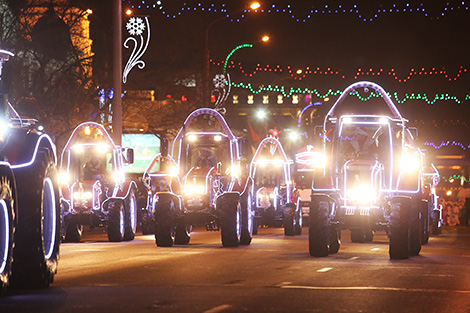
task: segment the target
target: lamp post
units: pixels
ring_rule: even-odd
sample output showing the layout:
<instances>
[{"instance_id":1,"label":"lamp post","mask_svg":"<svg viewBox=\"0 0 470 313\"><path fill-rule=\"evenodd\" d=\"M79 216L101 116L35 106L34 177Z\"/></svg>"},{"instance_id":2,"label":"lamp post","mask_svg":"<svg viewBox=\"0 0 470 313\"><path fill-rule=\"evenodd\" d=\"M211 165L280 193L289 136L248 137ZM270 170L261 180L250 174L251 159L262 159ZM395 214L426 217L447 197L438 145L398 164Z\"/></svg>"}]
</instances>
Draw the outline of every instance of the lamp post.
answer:
<instances>
[{"instance_id":1,"label":"lamp post","mask_svg":"<svg viewBox=\"0 0 470 313\"><path fill-rule=\"evenodd\" d=\"M116 145L121 145L122 137L122 101L121 97L122 91L122 43L121 45L122 37L122 9L121 0L114 0L113 24L114 31L113 32L113 100L112 102L113 106L112 122L113 138Z\"/></svg>"},{"instance_id":2,"label":"lamp post","mask_svg":"<svg viewBox=\"0 0 470 313\"><path fill-rule=\"evenodd\" d=\"M209 37L209 33L212 26L227 17L223 16L211 22L207 27L205 33L205 67L204 71L203 94L203 101L209 101L210 89L210 60ZM258 10L261 6L259 2L254 2L249 6L253 10ZM246 9L242 9L233 13L236 14L245 10Z\"/></svg>"}]
</instances>

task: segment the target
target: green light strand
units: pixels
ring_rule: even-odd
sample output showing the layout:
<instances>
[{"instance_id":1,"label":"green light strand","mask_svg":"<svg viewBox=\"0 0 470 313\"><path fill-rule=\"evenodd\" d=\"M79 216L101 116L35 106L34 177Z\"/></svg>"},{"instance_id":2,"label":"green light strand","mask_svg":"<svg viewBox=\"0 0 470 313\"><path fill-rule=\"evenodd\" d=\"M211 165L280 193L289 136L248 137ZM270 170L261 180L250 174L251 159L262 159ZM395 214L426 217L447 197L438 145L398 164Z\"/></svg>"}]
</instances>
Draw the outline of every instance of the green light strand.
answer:
<instances>
[{"instance_id":1,"label":"green light strand","mask_svg":"<svg viewBox=\"0 0 470 313\"><path fill-rule=\"evenodd\" d=\"M241 44L233 49L227 56L224 65L224 74L228 73L227 72L227 68L228 62L231 56L238 50L244 48L252 48L253 46L253 44Z\"/></svg>"},{"instance_id":2,"label":"green light strand","mask_svg":"<svg viewBox=\"0 0 470 313\"><path fill-rule=\"evenodd\" d=\"M460 175L453 175L447 178L441 175L440 176L445 182L456 181L454 180L459 180L463 179L465 183L466 182L470 182L470 180L465 178L464 176Z\"/></svg>"},{"instance_id":3,"label":"green light strand","mask_svg":"<svg viewBox=\"0 0 470 313\"><path fill-rule=\"evenodd\" d=\"M248 84L231 82L231 86L235 88L241 88L250 90L254 94L258 94L262 92L275 92L280 93L285 97L290 97L294 94L312 94L319 98L323 99L330 96L337 96L342 94L341 90L334 91L330 88L326 94L321 94L317 89L299 88L290 88L286 91L285 87L274 85L261 86L256 90L249 82ZM462 104L463 101L470 100L470 95L466 95L464 100L460 100L457 96L452 96L448 94L436 94L433 99L430 100L427 94L414 93L410 94L406 93L403 97L398 96L398 92L394 92L393 94L387 93L391 98L394 98L397 103L402 104L409 100L422 100L431 105L438 101L453 101L458 104ZM373 98L381 97L381 95L377 94L372 91L366 98L356 92L352 92L351 95L356 95L360 101L367 101Z\"/></svg>"}]
</instances>

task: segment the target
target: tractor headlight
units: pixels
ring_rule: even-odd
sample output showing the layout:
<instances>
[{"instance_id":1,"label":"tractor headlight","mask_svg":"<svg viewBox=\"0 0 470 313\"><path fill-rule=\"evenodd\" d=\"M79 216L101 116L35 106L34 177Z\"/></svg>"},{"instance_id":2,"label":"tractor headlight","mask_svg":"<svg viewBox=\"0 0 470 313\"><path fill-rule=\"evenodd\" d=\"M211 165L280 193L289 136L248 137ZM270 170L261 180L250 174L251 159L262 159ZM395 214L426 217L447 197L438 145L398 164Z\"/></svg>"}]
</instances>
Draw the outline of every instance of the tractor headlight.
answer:
<instances>
[{"instance_id":1,"label":"tractor headlight","mask_svg":"<svg viewBox=\"0 0 470 313\"><path fill-rule=\"evenodd\" d=\"M74 192L73 196L75 200L91 200L93 195L91 191L84 192L76 191L78 192Z\"/></svg>"},{"instance_id":2,"label":"tractor headlight","mask_svg":"<svg viewBox=\"0 0 470 313\"><path fill-rule=\"evenodd\" d=\"M274 166L277 167L282 167L283 163L284 162L280 159L274 159L273 162Z\"/></svg>"},{"instance_id":3,"label":"tractor headlight","mask_svg":"<svg viewBox=\"0 0 470 313\"><path fill-rule=\"evenodd\" d=\"M188 195L197 194L204 194L205 192L205 187L202 185L185 185L184 189L184 193Z\"/></svg>"},{"instance_id":4,"label":"tractor headlight","mask_svg":"<svg viewBox=\"0 0 470 313\"><path fill-rule=\"evenodd\" d=\"M174 166L171 166L169 169L169 174L171 177L175 177L178 176L178 167Z\"/></svg>"},{"instance_id":5,"label":"tractor headlight","mask_svg":"<svg viewBox=\"0 0 470 313\"><path fill-rule=\"evenodd\" d=\"M405 172L409 173L414 172L419 170L420 166L420 160L418 156L411 154L404 154L401 159L400 162L400 168Z\"/></svg>"},{"instance_id":6,"label":"tractor headlight","mask_svg":"<svg viewBox=\"0 0 470 313\"><path fill-rule=\"evenodd\" d=\"M368 203L374 200L375 196L374 191L372 187L368 185L360 185L353 187L347 191L347 196L353 201L360 203Z\"/></svg>"},{"instance_id":7,"label":"tractor headlight","mask_svg":"<svg viewBox=\"0 0 470 313\"><path fill-rule=\"evenodd\" d=\"M59 184L64 185L69 183L70 176L69 176L67 172L61 172L58 174L58 178Z\"/></svg>"},{"instance_id":8,"label":"tractor headlight","mask_svg":"<svg viewBox=\"0 0 470 313\"><path fill-rule=\"evenodd\" d=\"M319 168L324 168L326 165L326 155L320 152L313 152L312 155L311 160L314 167Z\"/></svg>"},{"instance_id":9,"label":"tractor headlight","mask_svg":"<svg viewBox=\"0 0 470 313\"><path fill-rule=\"evenodd\" d=\"M230 170L230 171L232 178L239 178L240 176L240 170L239 166L235 165L233 165Z\"/></svg>"},{"instance_id":10,"label":"tractor headlight","mask_svg":"<svg viewBox=\"0 0 470 313\"><path fill-rule=\"evenodd\" d=\"M119 171L115 171L117 172L114 172L113 177L115 182L117 183L121 183L125 181L124 173Z\"/></svg>"}]
</instances>

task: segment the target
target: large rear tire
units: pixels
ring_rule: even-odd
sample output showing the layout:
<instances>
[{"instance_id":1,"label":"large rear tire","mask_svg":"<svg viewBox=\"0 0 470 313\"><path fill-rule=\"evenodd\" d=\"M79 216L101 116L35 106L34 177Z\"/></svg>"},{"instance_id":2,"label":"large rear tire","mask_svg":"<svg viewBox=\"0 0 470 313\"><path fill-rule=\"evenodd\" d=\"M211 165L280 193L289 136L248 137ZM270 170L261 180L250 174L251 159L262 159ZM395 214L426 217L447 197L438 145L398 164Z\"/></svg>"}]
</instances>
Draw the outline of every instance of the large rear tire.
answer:
<instances>
[{"instance_id":1,"label":"large rear tire","mask_svg":"<svg viewBox=\"0 0 470 313\"><path fill-rule=\"evenodd\" d=\"M68 223L65 228L65 235L64 242L71 243L75 243L80 242L82 236L83 226L72 223Z\"/></svg>"},{"instance_id":2,"label":"large rear tire","mask_svg":"<svg viewBox=\"0 0 470 313\"><path fill-rule=\"evenodd\" d=\"M225 193L217 198L217 208L220 213L220 219L221 233L222 245L225 247L234 247L238 246L240 242L241 230L241 214L240 195L237 193Z\"/></svg>"},{"instance_id":3,"label":"large rear tire","mask_svg":"<svg viewBox=\"0 0 470 313\"><path fill-rule=\"evenodd\" d=\"M155 219L155 235L156 245L162 247L169 247L173 246L175 238L176 220L176 208L177 204L173 195L169 194L159 194L157 199L156 199L154 212L153 212Z\"/></svg>"},{"instance_id":4,"label":"large rear tire","mask_svg":"<svg viewBox=\"0 0 470 313\"><path fill-rule=\"evenodd\" d=\"M283 224L284 230L284 235L287 236L294 236L295 234L295 230L296 218L295 216L296 212L296 208L294 204L292 203L288 203L284 208Z\"/></svg>"},{"instance_id":5,"label":"large rear tire","mask_svg":"<svg viewBox=\"0 0 470 313\"><path fill-rule=\"evenodd\" d=\"M119 242L124 239L125 227L125 214L123 201L119 199L114 199L109 201L108 206L108 211L107 230L108 240L111 242Z\"/></svg>"},{"instance_id":6,"label":"large rear tire","mask_svg":"<svg viewBox=\"0 0 470 313\"><path fill-rule=\"evenodd\" d=\"M185 245L189 243L190 241L190 236L192 228L192 225L187 225L184 219L184 217L180 218L177 218L176 225L175 233L174 244L179 245Z\"/></svg>"},{"instance_id":7,"label":"large rear tire","mask_svg":"<svg viewBox=\"0 0 470 313\"><path fill-rule=\"evenodd\" d=\"M336 229L334 226L331 226L330 229L330 237L329 250L329 254L334 254L338 252L340 247L341 242L340 241L341 236L341 232L337 230Z\"/></svg>"},{"instance_id":8,"label":"large rear tire","mask_svg":"<svg viewBox=\"0 0 470 313\"><path fill-rule=\"evenodd\" d=\"M329 222L329 203L326 201L312 201L312 207L310 207L309 222L309 252L311 256L318 257L323 257L328 256L329 252L330 235Z\"/></svg>"},{"instance_id":9,"label":"large rear tire","mask_svg":"<svg viewBox=\"0 0 470 313\"><path fill-rule=\"evenodd\" d=\"M252 209L252 201L251 194L247 192L246 196L242 196L241 211L241 225L240 244L244 245L248 245L251 243L252 239L254 223L254 215Z\"/></svg>"},{"instance_id":10,"label":"large rear tire","mask_svg":"<svg viewBox=\"0 0 470 313\"><path fill-rule=\"evenodd\" d=\"M302 233L303 220L303 216L302 207L298 206L297 207L297 211L295 215L294 231L294 235L301 235Z\"/></svg>"},{"instance_id":11,"label":"large rear tire","mask_svg":"<svg viewBox=\"0 0 470 313\"><path fill-rule=\"evenodd\" d=\"M424 245L428 243L429 242L430 232L430 228L431 212L432 212L429 208L428 201L424 200L421 203L421 216L420 231L422 236L421 239L421 244Z\"/></svg>"},{"instance_id":12,"label":"large rear tire","mask_svg":"<svg viewBox=\"0 0 470 313\"><path fill-rule=\"evenodd\" d=\"M15 206L17 205L15 187L13 177L11 174L11 170L5 166L1 165L0 168L0 296L5 294L10 281L13 257L14 227L14 219L17 209Z\"/></svg>"},{"instance_id":13,"label":"large rear tire","mask_svg":"<svg viewBox=\"0 0 470 313\"><path fill-rule=\"evenodd\" d=\"M422 231L422 215L420 214L420 210L421 200L413 199L410 210L409 231L409 256L418 256L421 249Z\"/></svg>"},{"instance_id":14,"label":"large rear tire","mask_svg":"<svg viewBox=\"0 0 470 313\"><path fill-rule=\"evenodd\" d=\"M135 189L131 186L131 191L125 201L125 219L124 236L123 240L128 241L132 241L135 237L137 226L137 203L135 195Z\"/></svg>"},{"instance_id":15,"label":"large rear tire","mask_svg":"<svg viewBox=\"0 0 470 313\"><path fill-rule=\"evenodd\" d=\"M400 200L395 199L391 204L391 211L389 233L390 242L389 245L389 254L391 259L407 259L409 255L409 234L410 204L410 200L405 198L401 198Z\"/></svg>"},{"instance_id":16,"label":"large rear tire","mask_svg":"<svg viewBox=\"0 0 470 313\"><path fill-rule=\"evenodd\" d=\"M351 235L350 233L351 238L351 241L354 243L364 243L366 240L365 235L365 231L362 229L350 229Z\"/></svg>"},{"instance_id":17,"label":"large rear tire","mask_svg":"<svg viewBox=\"0 0 470 313\"><path fill-rule=\"evenodd\" d=\"M19 167L14 169L18 198L18 223L15 237L14 260L12 270L12 286L22 288L41 288L49 286L53 281L57 270L60 240L60 213L59 192L54 153L51 148L44 148L39 150L36 158L30 166Z\"/></svg>"}]
</instances>

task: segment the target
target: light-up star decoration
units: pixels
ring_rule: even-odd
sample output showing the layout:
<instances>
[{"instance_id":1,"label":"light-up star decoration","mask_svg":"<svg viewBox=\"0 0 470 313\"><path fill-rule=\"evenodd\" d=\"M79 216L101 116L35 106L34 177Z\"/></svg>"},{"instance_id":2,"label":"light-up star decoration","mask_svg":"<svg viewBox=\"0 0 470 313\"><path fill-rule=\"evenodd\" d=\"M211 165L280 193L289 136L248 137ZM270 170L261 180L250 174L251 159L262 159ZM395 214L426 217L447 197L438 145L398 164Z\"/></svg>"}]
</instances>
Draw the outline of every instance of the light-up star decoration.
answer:
<instances>
[{"instance_id":1,"label":"light-up star decoration","mask_svg":"<svg viewBox=\"0 0 470 313\"><path fill-rule=\"evenodd\" d=\"M131 42L134 44L133 49L125 67L123 71L123 77L122 79L123 83L127 83L127 77L132 68L137 65L139 69L143 69L145 66L145 62L140 59L143 55L147 49L149 44L150 38L150 27L148 17L131 17L127 23L126 28L130 36L124 42L124 47L129 50L129 43Z\"/></svg>"},{"instance_id":2,"label":"light-up star decoration","mask_svg":"<svg viewBox=\"0 0 470 313\"><path fill-rule=\"evenodd\" d=\"M269 129L269 133L271 133L272 137L276 137L274 138L279 139L279 134L283 131L281 130L277 130L277 128L275 125L274 129L270 130Z\"/></svg>"}]
</instances>

